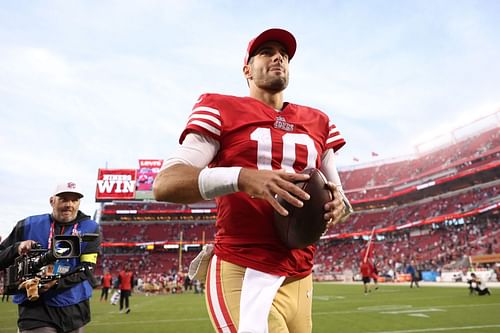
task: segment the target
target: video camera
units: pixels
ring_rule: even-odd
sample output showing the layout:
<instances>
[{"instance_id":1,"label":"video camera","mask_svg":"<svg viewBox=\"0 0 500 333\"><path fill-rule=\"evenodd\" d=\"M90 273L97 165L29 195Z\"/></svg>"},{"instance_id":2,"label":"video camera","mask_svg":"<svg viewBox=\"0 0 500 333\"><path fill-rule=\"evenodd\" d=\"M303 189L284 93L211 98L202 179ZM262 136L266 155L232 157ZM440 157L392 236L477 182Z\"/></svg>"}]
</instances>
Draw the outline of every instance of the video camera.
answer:
<instances>
[{"instance_id":1,"label":"video camera","mask_svg":"<svg viewBox=\"0 0 500 333\"><path fill-rule=\"evenodd\" d=\"M71 235L57 235L53 237L52 245L52 249L43 249L39 243L36 242L28 254L16 258L13 265L7 267L5 278L4 289L6 294L16 294L24 282L38 277L40 285L75 273L79 271L78 269L62 274L55 274L47 267L60 259L67 259L79 257L81 254L81 241L87 242L94 240L98 237L98 234L85 234L81 236Z\"/></svg>"}]
</instances>

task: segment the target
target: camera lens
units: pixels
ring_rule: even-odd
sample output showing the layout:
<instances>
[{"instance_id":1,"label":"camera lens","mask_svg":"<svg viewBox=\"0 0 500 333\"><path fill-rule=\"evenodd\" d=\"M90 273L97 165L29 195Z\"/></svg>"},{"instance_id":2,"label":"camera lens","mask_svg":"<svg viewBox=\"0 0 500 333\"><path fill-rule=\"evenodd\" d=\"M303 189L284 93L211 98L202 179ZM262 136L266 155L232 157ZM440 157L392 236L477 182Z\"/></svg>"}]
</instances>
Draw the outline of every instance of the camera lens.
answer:
<instances>
[{"instance_id":1,"label":"camera lens","mask_svg":"<svg viewBox=\"0 0 500 333\"><path fill-rule=\"evenodd\" d=\"M60 240L55 243L55 245L54 250L58 257L66 257L72 254L72 243L66 240Z\"/></svg>"}]
</instances>

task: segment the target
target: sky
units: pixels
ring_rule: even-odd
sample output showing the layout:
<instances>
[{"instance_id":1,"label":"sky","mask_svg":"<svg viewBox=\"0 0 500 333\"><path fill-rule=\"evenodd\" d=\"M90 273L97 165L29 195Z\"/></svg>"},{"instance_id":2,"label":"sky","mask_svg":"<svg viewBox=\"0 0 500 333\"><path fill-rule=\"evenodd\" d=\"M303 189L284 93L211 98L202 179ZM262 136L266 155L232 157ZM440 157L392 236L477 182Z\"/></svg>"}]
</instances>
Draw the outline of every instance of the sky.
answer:
<instances>
[{"instance_id":1,"label":"sky","mask_svg":"<svg viewBox=\"0 0 500 333\"><path fill-rule=\"evenodd\" d=\"M291 31L297 39L298 49L290 65L290 81L284 100L317 108L327 113L345 137L347 144L338 154L338 166L346 167L374 161L371 152L379 153L378 160L414 154L416 146L477 118L500 111L500 0L376 0L316 1L114 0L76 0L14 1L0 0L0 236L6 237L17 221L28 216L50 212L49 198L57 183L73 179L84 188L81 211L94 215L97 172L99 168L138 168L138 159L162 159L172 153L178 145L178 137L198 96L206 92L246 96L248 88L242 74L243 59L248 41L267 28L278 27Z\"/></svg>"}]
</instances>

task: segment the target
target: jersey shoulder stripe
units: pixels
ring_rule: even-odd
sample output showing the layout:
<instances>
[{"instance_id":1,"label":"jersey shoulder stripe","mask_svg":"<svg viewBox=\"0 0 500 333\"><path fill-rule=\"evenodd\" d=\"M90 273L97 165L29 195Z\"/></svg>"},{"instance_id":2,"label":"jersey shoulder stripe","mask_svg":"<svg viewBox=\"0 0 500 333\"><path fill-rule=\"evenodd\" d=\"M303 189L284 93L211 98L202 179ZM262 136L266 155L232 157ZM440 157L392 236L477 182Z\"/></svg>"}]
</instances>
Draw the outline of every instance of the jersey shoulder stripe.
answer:
<instances>
[{"instance_id":1,"label":"jersey shoulder stripe","mask_svg":"<svg viewBox=\"0 0 500 333\"><path fill-rule=\"evenodd\" d=\"M329 124L329 130L328 137L326 141L327 146L328 148L332 148L335 152L337 151L344 146L346 142L344 138L340 133L335 124L330 121Z\"/></svg>"},{"instance_id":2,"label":"jersey shoulder stripe","mask_svg":"<svg viewBox=\"0 0 500 333\"><path fill-rule=\"evenodd\" d=\"M193 108L191 114L188 119L187 124L179 141L181 144L188 132L197 132L208 136L218 140L222 131L222 126L221 113L217 107L218 101L217 95L213 96L212 94L205 94L200 96Z\"/></svg>"},{"instance_id":3,"label":"jersey shoulder stripe","mask_svg":"<svg viewBox=\"0 0 500 333\"><path fill-rule=\"evenodd\" d=\"M212 138L219 141L223 131L222 110L228 106L229 101L234 101L238 99L237 97L233 96L217 94L202 94L198 99L193 107L192 112L188 119L187 124L180 138L179 142L182 144L186 135L190 132L195 132Z\"/></svg>"},{"instance_id":4,"label":"jersey shoulder stripe","mask_svg":"<svg viewBox=\"0 0 500 333\"><path fill-rule=\"evenodd\" d=\"M220 114L219 110L211 107L203 106L197 106L199 107L194 107L192 111L194 112L192 113L201 112L206 112L211 113L217 116L220 116Z\"/></svg>"},{"instance_id":5,"label":"jersey shoulder stripe","mask_svg":"<svg viewBox=\"0 0 500 333\"><path fill-rule=\"evenodd\" d=\"M212 126L207 122L205 121L193 120L188 123L188 128L194 128L198 127L205 130L218 137L220 136L221 132L217 127Z\"/></svg>"},{"instance_id":6,"label":"jersey shoulder stripe","mask_svg":"<svg viewBox=\"0 0 500 333\"><path fill-rule=\"evenodd\" d=\"M213 123L215 126L220 127L221 125L221 123L220 118L214 117L213 116L199 113L193 113L188 119L188 124L192 121L196 120L201 121L205 121Z\"/></svg>"}]
</instances>

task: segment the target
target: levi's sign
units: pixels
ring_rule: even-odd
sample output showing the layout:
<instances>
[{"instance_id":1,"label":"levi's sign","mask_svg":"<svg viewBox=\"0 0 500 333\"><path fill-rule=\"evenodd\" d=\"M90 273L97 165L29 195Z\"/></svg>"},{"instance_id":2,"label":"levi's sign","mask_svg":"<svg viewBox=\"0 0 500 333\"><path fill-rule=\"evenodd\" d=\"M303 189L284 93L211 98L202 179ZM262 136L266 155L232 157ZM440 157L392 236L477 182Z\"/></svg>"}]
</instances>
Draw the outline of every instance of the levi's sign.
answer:
<instances>
[{"instance_id":1,"label":"levi's sign","mask_svg":"<svg viewBox=\"0 0 500 333\"><path fill-rule=\"evenodd\" d=\"M163 161L164 160L156 159L140 159L139 162L139 167L142 168L156 168L158 169L162 167Z\"/></svg>"}]
</instances>

